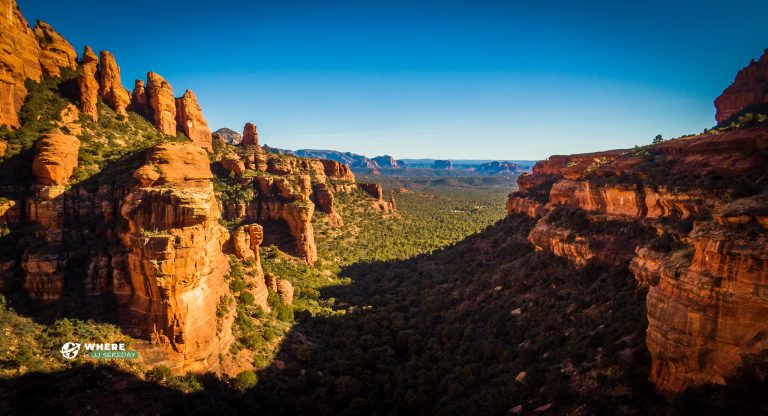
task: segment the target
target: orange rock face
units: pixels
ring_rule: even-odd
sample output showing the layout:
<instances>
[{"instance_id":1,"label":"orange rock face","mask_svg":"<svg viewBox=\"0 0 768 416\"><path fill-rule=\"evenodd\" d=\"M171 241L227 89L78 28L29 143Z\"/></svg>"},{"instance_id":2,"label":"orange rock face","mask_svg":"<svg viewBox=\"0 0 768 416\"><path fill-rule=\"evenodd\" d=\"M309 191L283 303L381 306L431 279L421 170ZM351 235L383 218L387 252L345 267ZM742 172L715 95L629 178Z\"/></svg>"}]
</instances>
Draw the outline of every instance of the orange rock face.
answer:
<instances>
[{"instance_id":1,"label":"orange rock face","mask_svg":"<svg viewBox=\"0 0 768 416\"><path fill-rule=\"evenodd\" d=\"M355 177L349 166L336 161L325 159L321 159L320 161L323 165L325 175L330 178L353 182L355 181Z\"/></svg>"},{"instance_id":2,"label":"orange rock face","mask_svg":"<svg viewBox=\"0 0 768 416\"><path fill-rule=\"evenodd\" d=\"M76 137L62 134L45 134L35 144L36 151L32 167L32 173L38 183L45 185L62 185L66 184L74 169L77 165L80 142Z\"/></svg>"},{"instance_id":3,"label":"orange rock face","mask_svg":"<svg viewBox=\"0 0 768 416\"><path fill-rule=\"evenodd\" d=\"M77 69L77 54L73 46L50 25L42 21L38 20L36 25L33 31L41 49L40 63L46 74L53 76L59 76L61 72L59 68L64 67L73 69Z\"/></svg>"},{"instance_id":4,"label":"orange rock face","mask_svg":"<svg viewBox=\"0 0 768 416\"><path fill-rule=\"evenodd\" d=\"M177 131L176 120L176 106L172 88L168 82L161 76L153 72L147 73L147 100L152 117L153 123L164 133L168 135L175 136Z\"/></svg>"},{"instance_id":5,"label":"orange rock face","mask_svg":"<svg viewBox=\"0 0 768 416\"><path fill-rule=\"evenodd\" d=\"M243 132L243 136L242 140L240 144L243 145L252 145L259 146L258 135L257 129L255 125L249 122L245 124Z\"/></svg>"},{"instance_id":6,"label":"orange rock face","mask_svg":"<svg viewBox=\"0 0 768 416\"><path fill-rule=\"evenodd\" d=\"M508 214L519 213L523 214L531 218L537 219L545 215L546 211L543 204L535 200L517 196L517 195L510 194L507 201L506 206L507 212Z\"/></svg>"},{"instance_id":7,"label":"orange rock face","mask_svg":"<svg viewBox=\"0 0 768 416\"><path fill-rule=\"evenodd\" d=\"M767 49L758 61L753 61L746 67L739 71L733 83L723 91L723 92L714 102L716 110L716 121L720 123L747 108L754 105L764 104L768 103L768 51Z\"/></svg>"},{"instance_id":8,"label":"orange rock face","mask_svg":"<svg viewBox=\"0 0 768 416\"><path fill-rule=\"evenodd\" d=\"M675 393L704 383L724 383L742 363L742 357L768 350L768 304L765 299L768 282L768 197L765 193L765 168L768 164L768 128L759 126L734 129L666 141L641 151L624 150L569 156L554 156L535 165L532 175L523 175L518 179L519 191L510 195L507 208L511 214L523 213L532 217L542 216L529 235L529 240L538 248L572 260L578 267L595 260L616 266L626 264L626 247L634 248L628 268L640 284L648 288L647 303L648 328L646 341L652 360L650 379L660 391ZM719 123L751 106L768 103L768 58L768 53L739 72L734 83L715 101ZM630 238L631 224L654 230L655 234Z\"/></svg>"},{"instance_id":9,"label":"orange rock face","mask_svg":"<svg viewBox=\"0 0 768 416\"><path fill-rule=\"evenodd\" d=\"M647 299L648 320L647 345L653 360L650 379L660 390L674 393L702 383L723 383L739 366L744 355L756 353L768 348L766 338L768 309L762 295L768 280L767 197L760 194L746 198L733 196L739 182L763 171L768 163L768 129L756 127L670 140L654 146L645 157L628 150L569 156L557 156L537 164L532 175L522 175L518 181L520 191L510 195L507 211L540 219L529 235L529 240L538 248L568 259L580 268L592 261L617 266L628 264L629 270L641 284L649 288ZM662 252L651 249L647 242L655 235L637 239L622 234L631 223L651 229L673 241ZM559 208L582 213L587 221L574 230L569 228L567 220L560 225L554 214ZM714 177L713 182L685 179Z\"/></svg>"},{"instance_id":10,"label":"orange rock face","mask_svg":"<svg viewBox=\"0 0 768 416\"><path fill-rule=\"evenodd\" d=\"M85 114L89 115L94 121L98 120L97 104L99 91L99 84L96 78L98 67L98 58L89 46L85 46L82 61L82 70L77 79L80 92L80 110Z\"/></svg>"},{"instance_id":11,"label":"orange rock face","mask_svg":"<svg viewBox=\"0 0 768 416\"><path fill-rule=\"evenodd\" d=\"M120 212L129 224L129 232L123 238L130 252L127 259L131 290L120 298L127 307L122 326L142 338L151 338L154 345L164 346L175 355L171 361L179 368L197 370L218 368L218 351L225 351L232 338L229 328L217 332L216 311L220 298L228 292L224 277L228 265L220 249L227 238L227 232L217 223L220 216L212 185L208 157L204 150L192 144L164 144L150 150L145 164L160 175L153 181L146 181L125 197Z\"/></svg>"},{"instance_id":12,"label":"orange rock face","mask_svg":"<svg viewBox=\"0 0 768 416\"><path fill-rule=\"evenodd\" d=\"M765 291L768 280L768 241L763 225L753 213L755 207L766 207L767 198L751 198L751 205L741 201L735 205L727 204L715 213L715 223L698 223L691 234L692 247L685 257L677 253L662 254L647 250L639 250L631 269L639 281L651 286L648 296L648 348L654 358L650 379L663 391L678 392L690 386L706 383L720 384L740 366L742 355L758 353L768 347L764 334L768 329L768 310L758 293ZM761 229L756 237L753 231Z\"/></svg>"},{"instance_id":13,"label":"orange rock face","mask_svg":"<svg viewBox=\"0 0 768 416\"><path fill-rule=\"evenodd\" d=\"M100 52L100 70L99 95L104 101L109 106L117 113L123 115L127 115L127 109L130 104L130 94L121 83L120 70L116 63L114 56L109 52L104 50Z\"/></svg>"},{"instance_id":14,"label":"orange rock face","mask_svg":"<svg viewBox=\"0 0 768 416\"><path fill-rule=\"evenodd\" d=\"M182 97L176 99L176 117L177 125L192 141L210 152L213 152L212 143L212 135L195 95L192 91L186 90Z\"/></svg>"},{"instance_id":15,"label":"orange rock face","mask_svg":"<svg viewBox=\"0 0 768 416\"><path fill-rule=\"evenodd\" d=\"M292 284L288 280L284 279L277 279L276 290L281 299L284 304L290 305L292 304L294 293L294 289Z\"/></svg>"},{"instance_id":16,"label":"orange rock face","mask_svg":"<svg viewBox=\"0 0 768 416\"><path fill-rule=\"evenodd\" d=\"M15 0L0 0L0 53L0 125L6 125L14 128L19 126L18 112L21 108L27 93L24 83L27 78L39 81L42 76L42 69L40 63L41 51L34 34L18 8Z\"/></svg>"}]
</instances>

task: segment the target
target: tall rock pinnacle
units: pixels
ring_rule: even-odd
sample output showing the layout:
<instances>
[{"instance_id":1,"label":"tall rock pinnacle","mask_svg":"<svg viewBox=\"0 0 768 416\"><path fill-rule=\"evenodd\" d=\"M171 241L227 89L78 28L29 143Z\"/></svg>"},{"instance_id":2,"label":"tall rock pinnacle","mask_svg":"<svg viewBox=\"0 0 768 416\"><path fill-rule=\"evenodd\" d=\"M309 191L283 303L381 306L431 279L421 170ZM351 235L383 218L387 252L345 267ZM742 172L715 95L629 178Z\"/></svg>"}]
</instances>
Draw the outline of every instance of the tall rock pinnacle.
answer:
<instances>
[{"instance_id":1,"label":"tall rock pinnacle","mask_svg":"<svg viewBox=\"0 0 768 416\"><path fill-rule=\"evenodd\" d=\"M203 115L195 94L190 90L186 90L183 96L175 100L176 108L176 117L177 127L187 135L193 142L210 151L213 151L212 144L212 136L211 131Z\"/></svg>"}]
</instances>

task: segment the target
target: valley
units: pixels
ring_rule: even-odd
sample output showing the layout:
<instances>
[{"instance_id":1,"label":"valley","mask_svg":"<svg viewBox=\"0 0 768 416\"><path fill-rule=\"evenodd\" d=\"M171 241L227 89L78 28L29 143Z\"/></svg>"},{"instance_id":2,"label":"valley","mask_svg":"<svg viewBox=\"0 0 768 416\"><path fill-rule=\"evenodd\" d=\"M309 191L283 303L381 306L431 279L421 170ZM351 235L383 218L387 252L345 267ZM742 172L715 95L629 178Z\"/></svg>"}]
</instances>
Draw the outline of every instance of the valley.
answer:
<instances>
[{"instance_id":1,"label":"valley","mask_svg":"<svg viewBox=\"0 0 768 416\"><path fill-rule=\"evenodd\" d=\"M0 1L0 415L86 414L535 415L707 415L768 413L768 163L768 50L745 66L714 101L714 124L667 140L660 134L632 147L549 156L540 160L479 159L503 153L482 140L510 149L485 122L493 117L469 117L434 96L424 118L441 116L446 125L414 128L423 141L389 153L388 145L412 136L375 140L386 118L376 111L345 120L348 144L381 156L371 157L336 149L337 137L314 127L295 101L249 102L276 118L271 105L291 114L290 123L239 121L243 131L225 127L212 131L208 118L222 120L241 107L227 100L210 112L174 72L166 77L103 49L97 52L77 37L82 53L50 24L40 20L30 26L15 0ZM580 121L558 128L520 131L520 152L554 143L584 151L594 144L569 141ZM390 153L455 152L458 144L468 156L455 159L395 159ZM451 142L452 130L470 123L488 133ZM123 74L143 67L131 90L123 86ZM335 93L313 96L332 101L350 91L328 88ZM412 117L403 100L397 102L398 117ZM549 135L566 130L568 143ZM163 59L145 65L170 68ZM298 121L311 130L291 130ZM380 124L364 129L368 117Z\"/></svg>"}]
</instances>

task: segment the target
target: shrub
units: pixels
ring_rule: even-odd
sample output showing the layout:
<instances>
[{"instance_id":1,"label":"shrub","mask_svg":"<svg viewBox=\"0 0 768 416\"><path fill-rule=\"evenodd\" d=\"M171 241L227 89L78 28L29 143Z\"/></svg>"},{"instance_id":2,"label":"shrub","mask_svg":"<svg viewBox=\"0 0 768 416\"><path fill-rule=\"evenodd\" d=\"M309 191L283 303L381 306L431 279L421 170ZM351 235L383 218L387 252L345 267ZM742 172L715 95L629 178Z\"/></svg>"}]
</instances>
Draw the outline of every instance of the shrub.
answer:
<instances>
[{"instance_id":1,"label":"shrub","mask_svg":"<svg viewBox=\"0 0 768 416\"><path fill-rule=\"evenodd\" d=\"M258 381L257 375L253 371L247 370L241 372L234 378L233 383L234 387L240 390L244 390L249 389L255 387Z\"/></svg>"},{"instance_id":2,"label":"shrub","mask_svg":"<svg viewBox=\"0 0 768 416\"><path fill-rule=\"evenodd\" d=\"M255 302L255 298L252 293L246 290L243 290L240 294L238 298L238 301L242 304L248 306L253 305Z\"/></svg>"},{"instance_id":3,"label":"shrub","mask_svg":"<svg viewBox=\"0 0 768 416\"><path fill-rule=\"evenodd\" d=\"M172 371L168 366L161 365L148 370L145 374L146 380L157 383L163 383L173 377Z\"/></svg>"}]
</instances>

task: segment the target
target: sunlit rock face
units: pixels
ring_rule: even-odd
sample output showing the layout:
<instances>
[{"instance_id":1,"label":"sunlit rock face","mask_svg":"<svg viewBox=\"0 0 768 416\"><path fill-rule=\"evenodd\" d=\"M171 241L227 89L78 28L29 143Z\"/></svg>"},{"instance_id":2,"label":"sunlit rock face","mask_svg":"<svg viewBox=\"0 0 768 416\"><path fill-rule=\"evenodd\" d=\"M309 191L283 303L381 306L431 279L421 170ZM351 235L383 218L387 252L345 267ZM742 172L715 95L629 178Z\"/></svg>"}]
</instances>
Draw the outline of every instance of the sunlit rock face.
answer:
<instances>
[{"instance_id":1,"label":"sunlit rock face","mask_svg":"<svg viewBox=\"0 0 768 416\"><path fill-rule=\"evenodd\" d=\"M18 112L21 108L27 93L24 83L27 78L38 82L44 73L40 63L41 55L41 49L33 32L18 7L15 0L0 0L0 64L0 125L6 125L12 128L18 127L20 123Z\"/></svg>"},{"instance_id":2,"label":"sunlit rock face","mask_svg":"<svg viewBox=\"0 0 768 416\"><path fill-rule=\"evenodd\" d=\"M131 100L131 95L124 87L121 81L120 70L113 55L109 52L104 50L100 52L99 85L99 95L104 101L109 106L119 115L127 115L127 110Z\"/></svg>"},{"instance_id":3,"label":"sunlit rock face","mask_svg":"<svg viewBox=\"0 0 768 416\"><path fill-rule=\"evenodd\" d=\"M204 148L209 151L213 151L212 144L212 133L203 115L195 94L191 90L186 90L183 96L175 100L176 108L177 127L189 138L196 144Z\"/></svg>"},{"instance_id":4,"label":"sunlit rock face","mask_svg":"<svg viewBox=\"0 0 768 416\"><path fill-rule=\"evenodd\" d=\"M176 116L176 103L171 85L160 75L150 71L147 75L147 82L146 91L147 101L152 120L155 126L167 135L175 136L177 131Z\"/></svg>"},{"instance_id":5,"label":"sunlit rock face","mask_svg":"<svg viewBox=\"0 0 768 416\"><path fill-rule=\"evenodd\" d=\"M725 89L721 95L715 101L716 115L716 119L718 123L725 121L731 117L752 106L768 103L768 51L767 49L758 61L752 61L750 64L739 71L733 83Z\"/></svg>"},{"instance_id":6,"label":"sunlit rock face","mask_svg":"<svg viewBox=\"0 0 768 416\"><path fill-rule=\"evenodd\" d=\"M45 73L52 76L59 76L62 68L77 69L77 54L73 46L50 25L48 23L38 20L33 30L41 50L40 61L41 66Z\"/></svg>"},{"instance_id":7,"label":"sunlit rock face","mask_svg":"<svg viewBox=\"0 0 768 416\"><path fill-rule=\"evenodd\" d=\"M229 291L223 277L229 268L221 248L228 237L225 229L219 224L220 212L211 181L212 177L206 152L201 148L192 144L164 144L149 151L145 165L136 170L134 176L140 183L124 199L119 213L129 223L128 232L121 237L129 251L127 259L131 291L120 298L126 305L123 326L143 338L150 338L155 346L163 346L179 356L172 359L174 365L194 369L216 368L217 353L225 350L232 337L229 328L217 334L216 310L220 297Z\"/></svg>"}]
</instances>

